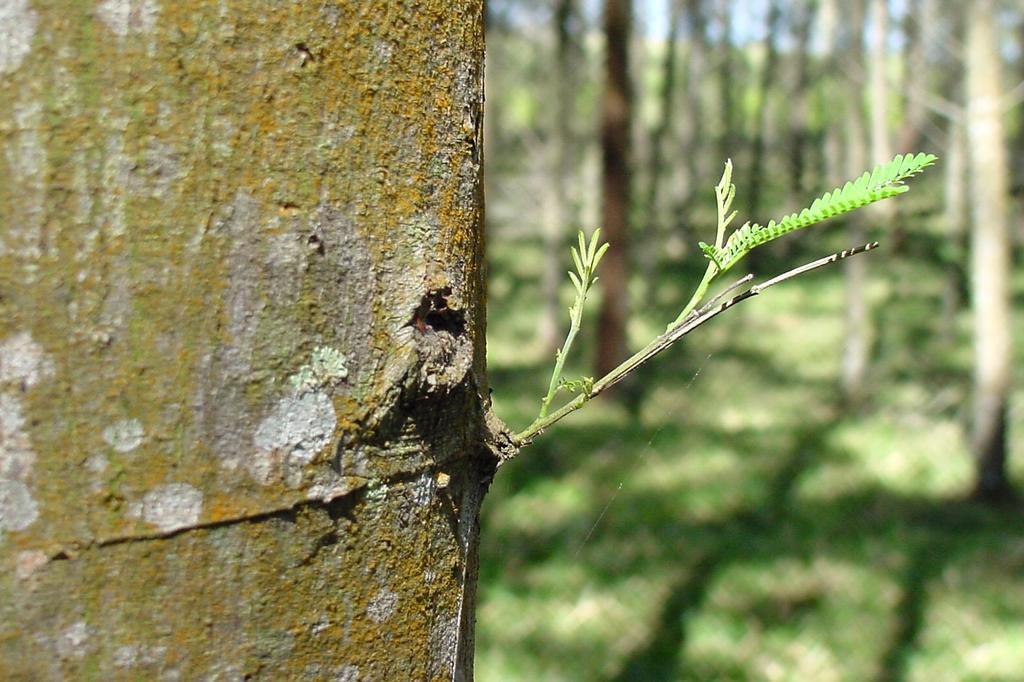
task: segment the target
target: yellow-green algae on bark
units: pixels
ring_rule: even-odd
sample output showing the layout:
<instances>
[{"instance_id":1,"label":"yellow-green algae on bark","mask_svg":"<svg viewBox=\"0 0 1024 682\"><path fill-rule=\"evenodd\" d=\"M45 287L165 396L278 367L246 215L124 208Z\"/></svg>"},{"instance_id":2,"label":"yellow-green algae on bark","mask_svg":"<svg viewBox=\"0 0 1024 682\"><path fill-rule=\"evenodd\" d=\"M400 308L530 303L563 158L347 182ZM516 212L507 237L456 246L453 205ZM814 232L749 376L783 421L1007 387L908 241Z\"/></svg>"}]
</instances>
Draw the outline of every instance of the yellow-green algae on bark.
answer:
<instances>
[{"instance_id":1,"label":"yellow-green algae on bark","mask_svg":"<svg viewBox=\"0 0 1024 682\"><path fill-rule=\"evenodd\" d=\"M466 669L470 631L476 510L492 463L483 455L484 335L480 177L483 37L481 2L212 2L155 0L12 1L0 15L0 33L12 39L0 51L0 351L0 678L93 678L450 679L457 654ZM334 375L310 382L291 382L320 350L339 360Z\"/></svg>"}]
</instances>

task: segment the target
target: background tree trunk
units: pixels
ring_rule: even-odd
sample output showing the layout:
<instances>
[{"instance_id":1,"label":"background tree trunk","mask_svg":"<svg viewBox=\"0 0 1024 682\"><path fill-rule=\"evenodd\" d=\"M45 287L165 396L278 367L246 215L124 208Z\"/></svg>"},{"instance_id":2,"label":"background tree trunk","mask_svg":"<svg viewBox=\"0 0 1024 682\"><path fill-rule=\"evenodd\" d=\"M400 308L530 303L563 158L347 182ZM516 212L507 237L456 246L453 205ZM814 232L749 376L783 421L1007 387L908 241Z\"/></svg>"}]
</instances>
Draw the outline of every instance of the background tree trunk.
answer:
<instances>
[{"instance_id":1,"label":"background tree trunk","mask_svg":"<svg viewBox=\"0 0 1024 682\"><path fill-rule=\"evenodd\" d=\"M956 334L956 316L963 306L965 287L966 253L965 238L969 221L967 189L969 182L967 170L966 126L963 120L952 120L948 123L947 141L942 159L944 174L944 192L943 215L947 237L946 274L944 284L941 329L946 341L952 343Z\"/></svg>"},{"instance_id":2,"label":"background tree trunk","mask_svg":"<svg viewBox=\"0 0 1024 682\"><path fill-rule=\"evenodd\" d=\"M215 3L106 0L97 4L12 2L0 31L13 46L1 51L0 119L7 153L0 166L0 679L463 679L471 676L477 510L495 463L483 446L484 330L481 216L482 3L478 0L371 3Z\"/></svg>"},{"instance_id":3,"label":"background tree trunk","mask_svg":"<svg viewBox=\"0 0 1024 682\"><path fill-rule=\"evenodd\" d=\"M778 63L777 41L782 17L782 11L779 0L770 0L766 22L767 28L763 44L764 59L757 88L757 103L754 108L753 137L751 148L747 179L747 209L746 214L752 220L760 220L762 186L765 170L765 139L771 120L769 100L777 75Z\"/></svg>"},{"instance_id":4,"label":"background tree trunk","mask_svg":"<svg viewBox=\"0 0 1024 682\"><path fill-rule=\"evenodd\" d=\"M606 44L604 92L602 98L601 135L602 157L602 226L605 238L612 246L602 262L602 300L598 323L598 337L595 376L602 376L616 367L626 356L626 325L628 314L628 289L631 135L631 88L629 78L629 41L631 17L630 0L606 0L604 7L604 28Z\"/></svg>"},{"instance_id":5,"label":"background tree trunk","mask_svg":"<svg viewBox=\"0 0 1024 682\"><path fill-rule=\"evenodd\" d=\"M871 25L870 44L866 54L865 65L869 81L870 143L872 159L869 159L869 165L884 162L893 156L889 124L889 101L890 91L886 70L888 51L889 7L888 0L872 0L870 21ZM893 203L883 202L874 206L876 216L892 217L893 213Z\"/></svg>"},{"instance_id":6,"label":"background tree trunk","mask_svg":"<svg viewBox=\"0 0 1024 682\"><path fill-rule=\"evenodd\" d=\"M573 232L575 207L572 195L574 187L573 181L578 157L577 145L573 131L577 78L575 74L580 62L579 46L573 34L579 19L576 0L557 0L553 15L553 27L555 35L555 65L554 92L550 94L555 108L552 134L547 146L551 169L547 192L544 225L544 272L542 282L544 297L544 310L540 318L539 334L545 347L552 352L560 345L564 332L562 328L565 308L559 297L560 286L565 278L566 236Z\"/></svg>"},{"instance_id":7,"label":"background tree trunk","mask_svg":"<svg viewBox=\"0 0 1024 682\"><path fill-rule=\"evenodd\" d=\"M831 188L844 179L843 156L843 118L845 114L846 96L842 88L837 83L836 75L845 73L841 59L842 31L840 23L838 0L821 0L816 25L815 33L822 59L815 72L817 84L815 88L814 105L822 114L822 143L815 160L821 167L823 177L814 189L817 193Z\"/></svg>"},{"instance_id":8,"label":"background tree trunk","mask_svg":"<svg viewBox=\"0 0 1024 682\"><path fill-rule=\"evenodd\" d=\"M788 155L790 179L790 203L795 206L804 200L806 171L807 167L806 150L810 134L810 109L808 99L811 82L811 35L818 8L818 0L803 0L795 10L795 40L796 60L790 93L789 150Z\"/></svg>"},{"instance_id":9,"label":"background tree trunk","mask_svg":"<svg viewBox=\"0 0 1024 682\"><path fill-rule=\"evenodd\" d=\"M924 131L930 117L922 94L929 91L934 80L929 61L929 53L935 50L941 20L937 0L912 0L903 20L904 43L903 68L903 119L897 146L900 153L915 152L925 140Z\"/></svg>"},{"instance_id":10,"label":"background tree trunk","mask_svg":"<svg viewBox=\"0 0 1024 682\"><path fill-rule=\"evenodd\" d=\"M1006 496L1010 490L1006 469L1006 420L1011 371L1010 302L1009 276L1010 250L1008 235L1008 164L1002 118L1001 58L994 24L996 7L993 0L979 0L967 6L966 79L968 160L971 183L971 283L975 333L975 385L972 447L976 464L975 496L990 500Z\"/></svg>"},{"instance_id":11,"label":"background tree trunk","mask_svg":"<svg viewBox=\"0 0 1024 682\"><path fill-rule=\"evenodd\" d=\"M850 259L844 262L845 288L845 323L843 356L841 370L840 385L845 401L853 407L864 398L864 384L867 371L870 345L870 322L865 295L867 280L867 265L864 259ZM869 166L867 150L868 142L863 99L855 85L848 83L845 97L845 169L842 175L848 178L864 171ZM863 75L865 66L865 53L863 44L865 11L864 0L854 0L842 4L841 9L844 13L846 44L844 51L848 72ZM851 216L850 244L859 244L867 240L861 216Z\"/></svg>"},{"instance_id":12,"label":"background tree trunk","mask_svg":"<svg viewBox=\"0 0 1024 682\"><path fill-rule=\"evenodd\" d=\"M736 113L736 82L732 49L733 6L731 0L717 0L715 7L720 34L717 56L718 61L717 78L719 89L721 132L719 140L719 158L723 161L730 158L736 161L737 118Z\"/></svg>"},{"instance_id":13,"label":"background tree trunk","mask_svg":"<svg viewBox=\"0 0 1024 682\"><path fill-rule=\"evenodd\" d=\"M707 74L707 56L710 49L710 42L707 35L708 28L707 11L703 0L688 0L686 13L689 36L687 52L685 99L686 105L686 123L683 141L685 177L683 184L683 193L674 217L679 228L677 232L689 230L693 201L704 181L701 145L707 129L704 122L705 113L703 104L702 87ZM725 160L715 160L716 166Z\"/></svg>"},{"instance_id":14,"label":"background tree trunk","mask_svg":"<svg viewBox=\"0 0 1024 682\"><path fill-rule=\"evenodd\" d=\"M643 270L650 272L657 264L660 248L658 243L664 236L660 189L666 167L665 157L675 118L676 72L678 37L682 16L682 0L669 0L668 31L661 68L661 78L658 91L659 119L650 132L647 192L641 207L644 217L640 246L637 250L638 260Z\"/></svg>"}]
</instances>

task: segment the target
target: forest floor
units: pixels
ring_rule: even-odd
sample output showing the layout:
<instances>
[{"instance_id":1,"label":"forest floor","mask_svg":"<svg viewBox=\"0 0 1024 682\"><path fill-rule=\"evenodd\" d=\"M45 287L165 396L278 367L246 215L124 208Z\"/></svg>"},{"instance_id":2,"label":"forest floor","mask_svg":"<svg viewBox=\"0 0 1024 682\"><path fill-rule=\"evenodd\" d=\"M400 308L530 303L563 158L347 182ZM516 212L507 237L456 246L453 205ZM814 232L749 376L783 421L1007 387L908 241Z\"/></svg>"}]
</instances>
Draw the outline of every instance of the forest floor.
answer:
<instances>
[{"instance_id":1,"label":"forest floor","mask_svg":"<svg viewBox=\"0 0 1024 682\"><path fill-rule=\"evenodd\" d=\"M484 510L477 674L483 682L525 680L1020 680L1024 670L1024 517L1020 503L993 510L966 500L972 474L964 427L969 410L971 362L970 313L964 309L946 323L941 312L946 279L941 232L921 226L866 256L871 280L867 291L875 327L869 397L858 410L843 409L836 386L842 352L844 291L841 266L786 283L720 317L656 360L651 371L624 392L634 407L602 398L560 423L499 472ZM535 242L491 239L489 362L497 414L519 429L535 416L554 358L537 343L541 247ZM635 313L629 336L637 347L671 320L698 276L692 252L687 264L661 270L651 288L638 279L631 292ZM1015 390L1010 417L1013 479L1024 491L1024 390ZM762 266L766 276L843 246L842 229L826 228L814 241L815 252L786 254ZM584 360L591 356L596 305L589 306L578 356L569 360L568 378L590 373ZM1015 339L1024 339L1024 281L1017 267ZM1024 343L1016 346L1018 368L1024 360Z\"/></svg>"}]
</instances>

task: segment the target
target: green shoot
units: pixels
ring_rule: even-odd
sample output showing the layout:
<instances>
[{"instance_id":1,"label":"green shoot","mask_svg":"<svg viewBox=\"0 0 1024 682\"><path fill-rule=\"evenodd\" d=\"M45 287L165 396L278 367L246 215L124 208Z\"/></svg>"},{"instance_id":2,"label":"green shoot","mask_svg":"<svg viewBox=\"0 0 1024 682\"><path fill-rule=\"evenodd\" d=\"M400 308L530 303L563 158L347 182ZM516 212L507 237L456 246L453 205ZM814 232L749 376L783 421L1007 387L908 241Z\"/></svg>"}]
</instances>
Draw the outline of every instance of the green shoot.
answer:
<instances>
[{"instance_id":1,"label":"green shoot","mask_svg":"<svg viewBox=\"0 0 1024 682\"><path fill-rule=\"evenodd\" d=\"M788 233L814 225L827 219L906 192L909 188L903 182L933 164L936 159L935 155L920 153L895 156L890 162L882 164L818 198L808 207L786 216L778 221L772 220L766 225L748 222L732 233L723 246L723 231L734 216L735 212L725 217L735 193L735 188L731 183L731 162L727 162L725 170L716 191L719 208L719 225L715 245L700 242L699 246L710 262L705 275L690 301L669 328L679 325L689 316L703 298L713 280L730 269L753 249Z\"/></svg>"},{"instance_id":2,"label":"green shoot","mask_svg":"<svg viewBox=\"0 0 1024 682\"><path fill-rule=\"evenodd\" d=\"M717 224L715 246L711 247L700 241L700 246L711 260L700 283L689 301L677 319L669 328L670 329L683 321L696 307L703 299L713 279L724 270L722 265L717 257L718 251L722 248L726 230L736 215L738 211L730 211L736 192L735 185L731 183L732 171L732 161L727 159L721 179L715 187L715 192L717 207Z\"/></svg>"},{"instance_id":3,"label":"green shoot","mask_svg":"<svg viewBox=\"0 0 1024 682\"><path fill-rule=\"evenodd\" d=\"M578 233L579 248L571 247L571 253L577 272L567 272L576 291L573 303L569 308L570 328L563 346L556 353L556 360L548 391L541 404L540 419L546 416L551 402L561 386L573 391L581 391L585 387L589 388L593 383L593 379L568 382L562 380L561 376L568 353L581 326L584 306L587 295L592 287L599 279L595 274L598 264L610 245L605 243L599 247L600 229L596 229L588 244L582 231Z\"/></svg>"}]
</instances>

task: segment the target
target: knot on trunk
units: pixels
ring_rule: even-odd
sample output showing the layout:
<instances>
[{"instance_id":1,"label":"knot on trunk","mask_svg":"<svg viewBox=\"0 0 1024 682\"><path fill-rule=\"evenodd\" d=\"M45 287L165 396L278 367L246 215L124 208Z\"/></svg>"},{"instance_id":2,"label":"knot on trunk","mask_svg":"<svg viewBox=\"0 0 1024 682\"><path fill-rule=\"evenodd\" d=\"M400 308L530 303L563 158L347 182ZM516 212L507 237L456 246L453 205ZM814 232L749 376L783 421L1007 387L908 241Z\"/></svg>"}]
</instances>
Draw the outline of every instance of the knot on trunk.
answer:
<instances>
[{"instance_id":1,"label":"knot on trunk","mask_svg":"<svg viewBox=\"0 0 1024 682\"><path fill-rule=\"evenodd\" d=\"M409 377L411 390L419 395L446 394L461 384L472 367L473 355L473 345L466 331L465 312L453 302L450 286L439 289L426 291L407 326L411 331L411 340L419 359L418 370Z\"/></svg>"}]
</instances>

